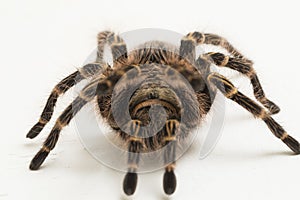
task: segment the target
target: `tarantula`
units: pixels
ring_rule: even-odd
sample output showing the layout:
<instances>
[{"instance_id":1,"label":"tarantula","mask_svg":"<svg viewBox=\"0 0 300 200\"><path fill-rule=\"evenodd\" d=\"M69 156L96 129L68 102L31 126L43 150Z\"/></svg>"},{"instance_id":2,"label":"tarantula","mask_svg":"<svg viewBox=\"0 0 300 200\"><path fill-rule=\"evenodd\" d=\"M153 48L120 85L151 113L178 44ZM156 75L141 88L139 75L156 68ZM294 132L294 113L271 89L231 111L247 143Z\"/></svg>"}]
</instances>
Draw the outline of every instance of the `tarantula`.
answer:
<instances>
[{"instance_id":1,"label":"tarantula","mask_svg":"<svg viewBox=\"0 0 300 200\"><path fill-rule=\"evenodd\" d=\"M214 34L195 32L190 33L182 38L180 47L171 46L163 42L156 41L145 43L139 48L128 53L126 45L121 37L114 33L107 31L98 33L98 48L96 61L86 65L64 79L55 86L50 95L38 122L33 126L27 135L28 139L36 137L50 120L58 98L74 85L84 79L91 79L89 83L83 88L79 94L57 119L55 124L39 152L35 155L30 164L30 170L37 170L57 143L60 132L87 103L96 100L101 115L109 124L114 131L127 146L129 152L134 152L128 156L128 170L123 183L123 190L127 195L131 195L135 192L137 183L137 172L140 154L149 151L168 146L163 156L165 164L165 171L163 179L163 186L165 193L169 195L173 194L176 188L176 178L174 173L176 149L180 142L180 139L184 138L196 127L209 111L214 101L216 92L220 91L225 97L232 100L247 110L257 118L262 119L274 135L285 143L296 154L300 153L299 143L286 132L270 115L280 112L280 108L266 97L253 66L253 62L245 57L238 51L224 38ZM255 97L259 104L242 93L225 77L220 74L211 71L211 64L221 67L225 67L237 71L250 79ZM154 135L147 135L141 128L150 124L149 111L152 105L160 105L166 110L166 121L162 121L163 127ZM117 109L115 115L112 114L112 97L114 99L116 106L121 106L126 94L126 90L137 82L141 84L129 98L129 106L130 120L122 120L123 111ZM195 47L203 44L214 45L227 50L228 55L217 52L205 53L196 58ZM107 44L110 48L114 59L112 67L103 60L104 48ZM121 78L125 82L120 87L114 87ZM115 116L121 116L121 123L116 123ZM186 81L179 80L178 75L182 76ZM177 98L178 90L181 95L179 99ZM126 131L119 126L125 126ZM167 80L172 80L170 85ZM185 109L181 109L184 103Z\"/></svg>"}]
</instances>

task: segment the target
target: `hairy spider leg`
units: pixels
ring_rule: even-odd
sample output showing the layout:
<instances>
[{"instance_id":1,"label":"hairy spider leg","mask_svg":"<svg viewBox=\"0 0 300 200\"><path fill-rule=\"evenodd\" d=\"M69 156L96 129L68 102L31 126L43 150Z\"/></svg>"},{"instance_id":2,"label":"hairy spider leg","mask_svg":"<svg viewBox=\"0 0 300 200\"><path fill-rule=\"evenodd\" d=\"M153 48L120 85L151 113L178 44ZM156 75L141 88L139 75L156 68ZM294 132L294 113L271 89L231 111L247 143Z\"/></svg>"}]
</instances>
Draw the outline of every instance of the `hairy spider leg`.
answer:
<instances>
[{"instance_id":1,"label":"hairy spider leg","mask_svg":"<svg viewBox=\"0 0 300 200\"><path fill-rule=\"evenodd\" d=\"M55 86L51 93L43 110L39 120L30 130L26 136L28 138L34 138L42 131L45 126L50 120L53 114L56 103L59 96L63 94L69 89L79 82L96 74L103 73L106 69L110 67L103 63L103 53L105 45L107 44L111 47L111 51L113 55L115 65L119 63L124 63L127 59L127 49L125 44L121 38L117 35L113 33L108 31L98 33L98 47L97 58L95 63L91 63L84 66L61 81Z\"/></svg>"},{"instance_id":2,"label":"hairy spider leg","mask_svg":"<svg viewBox=\"0 0 300 200\"><path fill-rule=\"evenodd\" d=\"M187 45L183 45L180 49L180 55L184 56L188 54L191 52L195 52L195 50L193 50L197 45L206 44L217 46L219 46L223 48L234 57L247 60L240 52L236 49L224 38L218 35L209 33L192 32L190 33L189 33L182 39L181 44L185 44ZM194 60L195 58L195 54L193 53L193 55L192 59ZM185 48L188 46L190 48Z\"/></svg>"},{"instance_id":3,"label":"hairy spider leg","mask_svg":"<svg viewBox=\"0 0 300 200\"><path fill-rule=\"evenodd\" d=\"M252 100L240 92L238 90L228 79L221 75L217 73L211 73L208 77L208 81L212 84L219 90L228 98L234 101L254 115L254 117L261 119L264 121L270 130L275 136L283 141L291 150L297 154L300 154L300 144L283 129L281 125L276 122L264 108L260 106Z\"/></svg>"},{"instance_id":4,"label":"hairy spider leg","mask_svg":"<svg viewBox=\"0 0 300 200\"><path fill-rule=\"evenodd\" d=\"M273 102L268 99L267 98L263 90L257 75L253 67L253 63L252 61L238 58L230 57L225 55L221 53L217 53L211 52L206 54L203 56L208 56L213 62L215 64L220 67L226 67L237 71L242 74L247 76L250 80L253 87L253 90L255 98L265 107L270 111L270 114L276 114L280 112L280 108Z\"/></svg>"},{"instance_id":5,"label":"hairy spider leg","mask_svg":"<svg viewBox=\"0 0 300 200\"><path fill-rule=\"evenodd\" d=\"M201 56L204 60L208 57L215 64L220 67L227 67L231 69L235 70L247 76L250 80L253 87L253 91L256 99L265 107L270 111L270 114L276 114L280 112L280 108L273 102L266 98L266 96L263 90L257 75L253 67L253 62L245 57L238 51L224 38L214 34L203 33L197 32L193 32L188 34L182 39L181 44L180 51L180 55L187 58L187 59L191 60L195 59L195 46L203 44L209 44L219 46L227 50L233 57L225 55L221 53L207 53ZM201 72L205 74L207 71L203 70L203 66ZM198 58L197 62L202 58Z\"/></svg>"},{"instance_id":6,"label":"hairy spider leg","mask_svg":"<svg viewBox=\"0 0 300 200\"><path fill-rule=\"evenodd\" d=\"M31 170L37 170L45 160L49 153L55 146L58 140L61 131L64 127L68 125L71 120L84 105L89 102L97 95L104 95L111 94L112 90L113 90L114 86L121 77L125 75L125 78L130 78L130 76L137 76L140 70L137 66L127 66L120 70L114 72L108 77L104 79L98 78L92 81L81 91L79 95L63 112L56 121L55 125L48 136L39 152L35 155L31 162L30 167ZM130 70L131 70L127 75L126 72Z\"/></svg>"},{"instance_id":7,"label":"hairy spider leg","mask_svg":"<svg viewBox=\"0 0 300 200\"><path fill-rule=\"evenodd\" d=\"M163 145L165 149L163 157L164 158L164 162L166 166L165 168L165 172L163 178L163 186L164 192L168 195L170 195L174 193L176 188L177 183L175 173L174 174L176 156L177 138L179 128L180 124L177 120L173 119L169 119L171 120L167 120L164 133L163 140L164 145Z\"/></svg>"},{"instance_id":8,"label":"hairy spider leg","mask_svg":"<svg viewBox=\"0 0 300 200\"><path fill-rule=\"evenodd\" d=\"M141 136L141 121L137 120L133 120L130 122L130 126L131 134L128 139L128 171L126 175L125 176L123 183L123 190L126 195L133 195L136 189L138 177L137 175L137 171L140 158L140 154L141 150L145 147L145 142L143 138Z\"/></svg>"},{"instance_id":9,"label":"hairy spider leg","mask_svg":"<svg viewBox=\"0 0 300 200\"><path fill-rule=\"evenodd\" d=\"M96 74L102 73L109 66L98 63L91 63L86 65L79 69L78 70L62 80L55 86L47 100L46 104L43 110L39 120L30 130L27 134L26 137L31 139L36 137L43 129L45 126L50 120L53 114L54 110L58 97L62 95L69 89L81 81L85 79L93 76Z\"/></svg>"},{"instance_id":10,"label":"hairy spider leg","mask_svg":"<svg viewBox=\"0 0 300 200\"><path fill-rule=\"evenodd\" d=\"M108 31L103 31L98 34L98 46L97 57L96 61L99 62L103 62L104 50L106 43L110 47L113 58L113 65L114 67L123 65L123 64L127 63L128 58L128 54L126 45L122 38L116 34L112 32Z\"/></svg>"},{"instance_id":11,"label":"hairy spider leg","mask_svg":"<svg viewBox=\"0 0 300 200\"><path fill-rule=\"evenodd\" d=\"M59 96L65 93L69 89L79 82L96 74L102 73L106 69L110 67L103 64L103 53L105 45L107 44L111 47L111 51L113 55L114 64L123 63L127 60L127 49L125 44L122 38L117 35L113 33L108 31L98 33L98 47L97 58L95 63L91 63L84 66L77 71L65 78L56 85L49 96L46 104L38 122L32 127L26 136L28 138L35 138L43 129L50 120L53 114L55 105Z\"/></svg>"}]
</instances>

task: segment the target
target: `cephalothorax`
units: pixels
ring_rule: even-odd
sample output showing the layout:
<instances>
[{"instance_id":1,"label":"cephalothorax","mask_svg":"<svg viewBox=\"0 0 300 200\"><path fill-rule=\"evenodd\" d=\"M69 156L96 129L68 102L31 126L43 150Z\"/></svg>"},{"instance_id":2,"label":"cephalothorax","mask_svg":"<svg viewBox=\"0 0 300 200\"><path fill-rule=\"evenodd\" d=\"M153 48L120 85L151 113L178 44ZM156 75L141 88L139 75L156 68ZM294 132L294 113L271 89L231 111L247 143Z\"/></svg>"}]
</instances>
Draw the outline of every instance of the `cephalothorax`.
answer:
<instances>
[{"instance_id":1,"label":"cephalothorax","mask_svg":"<svg viewBox=\"0 0 300 200\"><path fill-rule=\"evenodd\" d=\"M91 79L75 99L63 112L58 118L54 126L39 152L35 156L31 162L30 169L35 171L39 168L56 144L61 130L69 123L74 115L85 105L92 100L96 99L102 117L106 119L109 124L127 146L129 152L133 152L136 154L129 154L128 161L128 172L125 177L123 185L124 192L128 195L132 195L135 191L137 182L137 170L139 163L139 153L153 150L168 145L168 150L164 152L165 171L163 185L165 193L171 195L176 189L176 178L174 173L176 150L178 143L183 138L199 124L201 120L209 111L218 89L226 97L234 101L258 118L263 120L275 136L283 141L296 154L300 154L300 144L290 136L286 132L270 115L280 112L279 107L266 98L257 76L253 68L253 63L236 50L228 41L218 35L195 32L190 33L183 37L179 48L157 41L145 43L137 49L128 53L126 45L118 35L108 31L98 33L98 49L96 62L86 65L64 79L55 86L50 95L39 120L32 128L27 135L28 139L36 137L50 120L58 97L64 93L78 82L85 79ZM209 70L212 64L221 67L229 68L235 70L248 77L251 81L255 97L260 105L240 92L227 78ZM149 135L141 128L150 125L149 109L153 105L159 105L165 109L165 121L158 123L162 125L155 135ZM228 55L216 52L205 53L196 58L195 50L196 45L206 44L218 46L227 50ZM122 109L112 110L112 101L116 107L124 107L125 98L129 99L129 109L130 119L122 118ZM113 66L109 65L102 59L105 45L110 46L113 57ZM138 86L129 98L126 91L133 87L138 83ZM160 115L154 111L154 115ZM121 84L116 84L122 80Z\"/></svg>"}]
</instances>

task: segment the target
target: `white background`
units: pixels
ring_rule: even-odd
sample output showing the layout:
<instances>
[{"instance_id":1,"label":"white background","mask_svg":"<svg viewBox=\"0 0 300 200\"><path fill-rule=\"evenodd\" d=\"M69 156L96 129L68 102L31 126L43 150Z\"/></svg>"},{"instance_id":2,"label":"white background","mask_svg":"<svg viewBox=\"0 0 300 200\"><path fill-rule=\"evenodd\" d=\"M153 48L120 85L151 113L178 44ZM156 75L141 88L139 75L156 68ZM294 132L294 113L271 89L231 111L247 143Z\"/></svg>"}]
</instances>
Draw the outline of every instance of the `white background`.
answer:
<instances>
[{"instance_id":1,"label":"white background","mask_svg":"<svg viewBox=\"0 0 300 200\"><path fill-rule=\"evenodd\" d=\"M39 148L53 124L48 125L40 135L33 141L25 139L25 135L38 118L53 86L60 80L80 66L96 45L96 36L99 31L108 29L121 32L142 28L164 28L184 34L194 30L217 33L224 36L248 57L255 61L255 67L268 97L280 105L282 112L273 117L283 125L290 134L300 139L300 129L297 117L300 112L299 103L299 57L300 35L299 22L300 14L297 1L229 1L155 1L90 1L66 0L40 1L28 0L20 1L12 0L0 2L0 22L1 110L1 137L0 152L1 158L0 199L126 199L121 190L124 174L103 166L91 157L80 143L73 124L64 130L56 148L47 159L41 170L32 172L28 168L29 162ZM263 122L256 120L248 113L234 103L227 101L226 107L227 111L222 136L217 146L210 156L203 160L198 160L199 150L197 141L192 148L178 163L176 171L178 179L178 189L171 199L294 199L299 197L300 157L292 154L287 147L273 136ZM140 175L137 191L131 199L169 199L162 193L162 171ZM233 74L235 84L243 91L253 97L249 81L242 78L238 80ZM70 102L67 94L58 104L54 118Z\"/></svg>"}]
</instances>

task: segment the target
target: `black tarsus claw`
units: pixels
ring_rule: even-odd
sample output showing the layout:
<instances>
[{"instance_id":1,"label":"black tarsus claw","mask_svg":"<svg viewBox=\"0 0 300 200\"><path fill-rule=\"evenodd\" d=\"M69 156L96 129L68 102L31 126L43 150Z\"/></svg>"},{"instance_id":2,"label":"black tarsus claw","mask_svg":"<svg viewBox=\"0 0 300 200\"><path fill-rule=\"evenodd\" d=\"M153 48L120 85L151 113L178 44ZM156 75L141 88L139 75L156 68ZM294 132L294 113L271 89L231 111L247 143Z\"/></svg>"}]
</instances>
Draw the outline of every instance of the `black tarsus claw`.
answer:
<instances>
[{"instance_id":1,"label":"black tarsus claw","mask_svg":"<svg viewBox=\"0 0 300 200\"><path fill-rule=\"evenodd\" d=\"M34 138L41 132L45 125L39 122L37 122L30 130L26 136L28 138L32 139Z\"/></svg>"},{"instance_id":2,"label":"black tarsus claw","mask_svg":"<svg viewBox=\"0 0 300 200\"><path fill-rule=\"evenodd\" d=\"M44 151L46 150L41 149L35 156L32 160L29 167L31 171L32 170L37 170L42 164L48 155L49 153L49 151Z\"/></svg>"},{"instance_id":3,"label":"black tarsus claw","mask_svg":"<svg viewBox=\"0 0 300 200\"><path fill-rule=\"evenodd\" d=\"M276 114L280 112L280 110L279 106L278 106L273 102L269 100L268 101L268 107L267 107L270 112L271 116L272 115Z\"/></svg>"},{"instance_id":4,"label":"black tarsus claw","mask_svg":"<svg viewBox=\"0 0 300 200\"><path fill-rule=\"evenodd\" d=\"M129 195L133 195L136 189L137 184L137 180L138 178L136 173L132 173L128 172L125 177L124 180L123 185L123 189L126 195L131 196Z\"/></svg>"},{"instance_id":5,"label":"black tarsus claw","mask_svg":"<svg viewBox=\"0 0 300 200\"><path fill-rule=\"evenodd\" d=\"M299 154L300 154L300 145L298 141L292 137L290 136L289 136L284 139L283 140L283 141L294 153Z\"/></svg>"},{"instance_id":6,"label":"black tarsus claw","mask_svg":"<svg viewBox=\"0 0 300 200\"><path fill-rule=\"evenodd\" d=\"M170 171L166 170L164 174L163 180L163 184L164 192L168 195L170 195L174 193L176 188L177 183L176 181L176 177L173 170Z\"/></svg>"}]
</instances>

